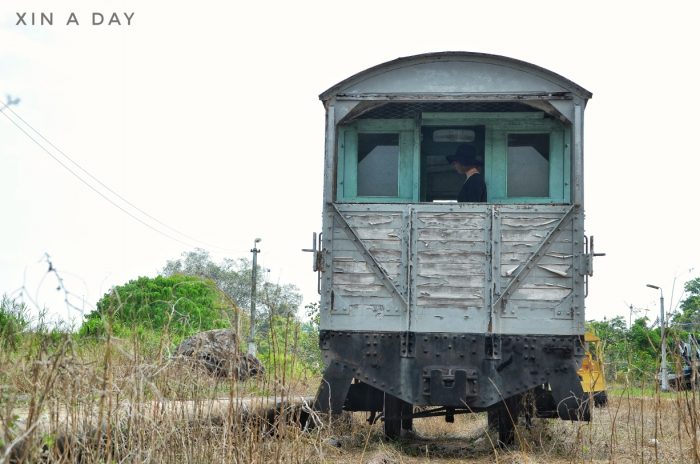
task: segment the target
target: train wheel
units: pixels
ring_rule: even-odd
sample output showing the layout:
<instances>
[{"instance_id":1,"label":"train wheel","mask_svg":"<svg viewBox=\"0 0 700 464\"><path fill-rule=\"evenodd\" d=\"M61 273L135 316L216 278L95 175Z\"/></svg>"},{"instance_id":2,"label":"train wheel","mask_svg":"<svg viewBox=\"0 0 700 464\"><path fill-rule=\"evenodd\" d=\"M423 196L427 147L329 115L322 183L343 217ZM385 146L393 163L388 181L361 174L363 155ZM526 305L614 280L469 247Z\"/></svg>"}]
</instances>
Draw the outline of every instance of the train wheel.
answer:
<instances>
[{"instance_id":1,"label":"train wheel","mask_svg":"<svg viewBox=\"0 0 700 464\"><path fill-rule=\"evenodd\" d=\"M402 430L412 430L412 405L392 395L385 393L384 398L384 408L383 412L384 426L384 434L386 438L393 440L400 439Z\"/></svg>"},{"instance_id":2,"label":"train wheel","mask_svg":"<svg viewBox=\"0 0 700 464\"><path fill-rule=\"evenodd\" d=\"M498 403L488 410L488 427L494 430L498 430L499 437L498 442L499 446L511 445L514 441L515 433L515 428L521 408L521 395L508 398Z\"/></svg>"},{"instance_id":3,"label":"train wheel","mask_svg":"<svg viewBox=\"0 0 700 464\"><path fill-rule=\"evenodd\" d=\"M608 403L608 399L606 391L602 391L594 393L593 398L594 402L594 406L599 407L605 407Z\"/></svg>"},{"instance_id":4,"label":"train wheel","mask_svg":"<svg viewBox=\"0 0 700 464\"><path fill-rule=\"evenodd\" d=\"M413 405L407 402L402 402L402 411L401 426L402 430L407 431L413 431Z\"/></svg>"}]
</instances>

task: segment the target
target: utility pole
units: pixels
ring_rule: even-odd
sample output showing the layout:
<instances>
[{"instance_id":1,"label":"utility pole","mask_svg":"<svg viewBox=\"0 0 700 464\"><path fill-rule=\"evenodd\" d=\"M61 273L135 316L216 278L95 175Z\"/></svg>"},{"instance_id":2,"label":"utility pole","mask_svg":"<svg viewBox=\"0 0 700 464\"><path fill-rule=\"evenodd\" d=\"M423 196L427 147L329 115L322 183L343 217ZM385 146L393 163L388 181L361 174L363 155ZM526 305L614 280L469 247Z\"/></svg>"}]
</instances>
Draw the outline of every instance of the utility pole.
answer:
<instances>
[{"instance_id":1,"label":"utility pole","mask_svg":"<svg viewBox=\"0 0 700 464\"><path fill-rule=\"evenodd\" d=\"M628 328L631 329L632 325L632 320L633 306L631 303L629 306L630 313L629 320L629 324Z\"/></svg>"},{"instance_id":2,"label":"utility pole","mask_svg":"<svg viewBox=\"0 0 700 464\"><path fill-rule=\"evenodd\" d=\"M254 356L256 355L255 333L255 323L256 289L257 267L257 254L262 250L257 249L257 245L261 240L260 238L256 238L254 242L254 247L250 250L253 254L252 267L251 296L250 311L250 328L248 342L248 354Z\"/></svg>"},{"instance_id":3,"label":"utility pole","mask_svg":"<svg viewBox=\"0 0 700 464\"><path fill-rule=\"evenodd\" d=\"M647 283L647 287L659 290L660 292L660 316L661 338L661 391L669 391L668 372L667 368L666 351L665 322L663 290L658 286Z\"/></svg>"}]
</instances>

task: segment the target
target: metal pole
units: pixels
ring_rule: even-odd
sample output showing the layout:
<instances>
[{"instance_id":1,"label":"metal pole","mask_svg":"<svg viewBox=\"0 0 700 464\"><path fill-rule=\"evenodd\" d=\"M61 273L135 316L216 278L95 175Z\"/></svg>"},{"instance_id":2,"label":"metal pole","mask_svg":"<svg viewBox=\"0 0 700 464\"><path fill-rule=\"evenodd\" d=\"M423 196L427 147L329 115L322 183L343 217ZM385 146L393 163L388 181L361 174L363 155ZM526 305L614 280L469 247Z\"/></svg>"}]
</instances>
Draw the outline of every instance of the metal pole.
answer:
<instances>
[{"instance_id":1,"label":"metal pole","mask_svg":"<svg viewBox=\"0 0 700 464\"><path fill-rule=\"evenodd\" d=\"M630 304L629 308L630 310L629 323L629 327L631 330L632 322L632 318L633 306L634 305Z\"/></svg>"},{"instance_id":2,"label":"metal pole","mask_svg":"<svg viewBox=\"0 0 700 464\"><path fill-rule=\"evenodd\" d=\"M256 289L257 267L257 255L261 250L257 249L257 245L261 240L260 238L256 238L254 242L254 248L250 250L253 254L252 269L251 292L250 315L250 328L248 342L248 354L254 356L256 355L255 333L255 321Z\"/></svg>"},{"instance_id":3,"label":"metal pole","mask_svg":"<svg viewBox=\"0 0 700 464\"><path fill-rule=\"evenodd\" d=\"M669 391L668 371L667 366L666 340L665 327L665 320L664 303L663 290L658 286L647 283L647 287L656 289L660 291L660 316L661 338L661 391Z\"/></svg>"},{"instance_id":4,"label":"metal pole","mask_svg":"<svg viewBox=\"0 0 700 464\"><path fill-rule=\"evenodd\" d=\"M662 391L668 391L669 389L668 375L667 362L665 324L664 301L663 292L660 288L660 307L661 329L661 369L662 383L661 387Z\"/></svg>"}]
</instances>

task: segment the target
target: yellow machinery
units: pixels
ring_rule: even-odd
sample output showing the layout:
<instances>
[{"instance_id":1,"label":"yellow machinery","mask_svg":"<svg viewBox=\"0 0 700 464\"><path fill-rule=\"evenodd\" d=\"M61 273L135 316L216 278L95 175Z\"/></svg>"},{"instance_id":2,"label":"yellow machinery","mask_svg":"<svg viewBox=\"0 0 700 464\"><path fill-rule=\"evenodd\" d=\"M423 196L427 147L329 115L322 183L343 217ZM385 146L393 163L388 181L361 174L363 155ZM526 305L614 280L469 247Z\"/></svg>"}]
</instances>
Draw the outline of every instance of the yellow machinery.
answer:
<instances>
[{"instance_id":1,"label":"yellow machinery","mask_svg":"<svg viewBox=\"0 0 700 464\"><path fill-rule=\"evenodd\" d=\"M586 332L584 338L586 344L586 348L582 363L582 367L577 371L581 381L584 393L593 396L595 406L603 406L607 404L607 399L606 386L603 367L603 361L601 348L599 344L600 338L592 332Z\"/></svg>"}]
</instances>

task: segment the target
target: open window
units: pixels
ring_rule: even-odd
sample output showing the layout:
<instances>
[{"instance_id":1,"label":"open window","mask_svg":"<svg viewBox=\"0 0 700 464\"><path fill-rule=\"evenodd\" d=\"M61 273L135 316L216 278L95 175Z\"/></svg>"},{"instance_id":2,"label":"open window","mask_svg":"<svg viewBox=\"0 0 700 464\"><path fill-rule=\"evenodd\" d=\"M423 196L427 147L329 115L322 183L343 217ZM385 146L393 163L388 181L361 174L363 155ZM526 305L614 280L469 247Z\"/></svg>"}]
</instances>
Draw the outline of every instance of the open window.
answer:
<instances>
[{"instance_id":1,"label":"open window","mask_svg":"<svg viewBox=\"0 0 700 464\"><path fill-rule=\"evenodd\" d=\"M570 199L570 171L569 148L565 141L569 131L556 121L541 120L523 124L506 124L494 128L491 135L493 144L492 156L487 161L491 168L491 174L486 177L490 201L497 203L568 203Z\"/></svg>"},{"instance_id":2,"label":"open window","mask_svg":"<svg viewBox=\"0 0 700 464\"><path fill-rule=\"evenodd\" d=\"M394 132L381 132L375 133L359 132L357 136L357 195L361 197L398 197L400 146L400 133Z\"/></svg>"},{"instance_id":3,"label":"open window","mask_svg":"<svg viewBox=\"0 0 700 464\"><path fill-rule=\"evenodd\" d=\"M446 201L456 201L455 197L465 180L464 176L456 172L454 168L447 160L446 156L454 154L459 145L465 143L474 145L479 156L484 160L484 140L485 126L444 126L438 125L436 126L422 126L421 131L421 201L425 202Z\"/></svg>"},{"instance_id":4,"label":"open window","mask_svg":"<svg viewBox=\"0 0 700 464\"><path fill-rule=\"evenodd\" d=\"M338 128L338 165L336 191L336 202L453 202L464 181L464 176L457 173L446 159L463 143L472 144L484 162L482 170L487 187L489 203L568 203L570 199L570 151L567 141L570 137L570 128L539 111L466 112L418 112L422 105L408 105L404 108L395 102L390 111L382 110L382 115L398 114L412 118L359 118Z\"/></svg>"},{"instance_id":5,"label":"open window","mask_svg":"<svg viewBox=\"0 0 700 464\"><path fill-rule=\"evenodd\" d=\"M415 123L411 120L362 120L339 130L339 170L337 180L337 201L378 202L407 202L416 201L417 182L413 179L418 170L414 167L415 161L414 131Z\"/></svg>"},{"instance_id":6,"label":"open window","mask_svg":"<svg viewBox=\"0 0 700 464\"><path fill-rule=\"evenodd\" d=\"M507 137L507 171L506 175L507 179L506 191L509 198L528 197L549 198L550 152L550 133L509 133Z\"/></svg>"}]
</instances>

